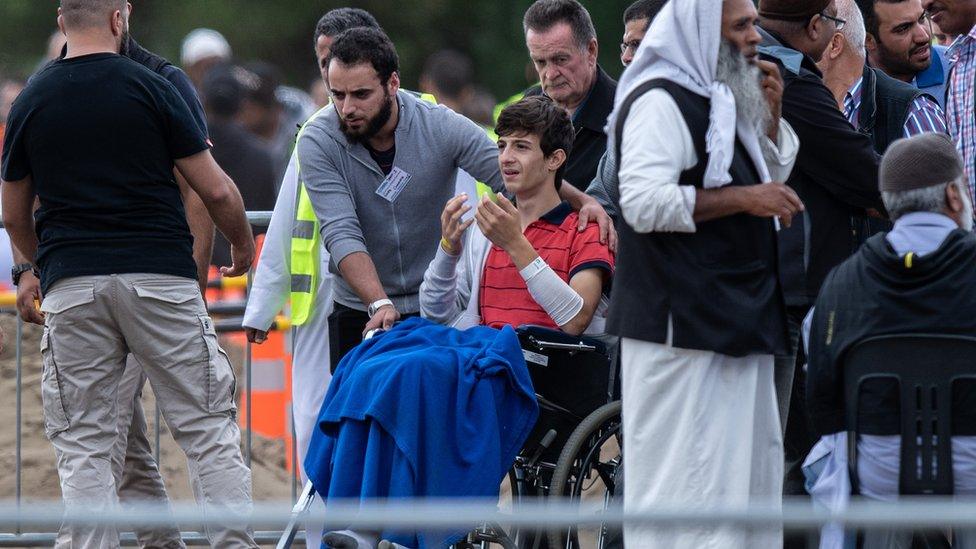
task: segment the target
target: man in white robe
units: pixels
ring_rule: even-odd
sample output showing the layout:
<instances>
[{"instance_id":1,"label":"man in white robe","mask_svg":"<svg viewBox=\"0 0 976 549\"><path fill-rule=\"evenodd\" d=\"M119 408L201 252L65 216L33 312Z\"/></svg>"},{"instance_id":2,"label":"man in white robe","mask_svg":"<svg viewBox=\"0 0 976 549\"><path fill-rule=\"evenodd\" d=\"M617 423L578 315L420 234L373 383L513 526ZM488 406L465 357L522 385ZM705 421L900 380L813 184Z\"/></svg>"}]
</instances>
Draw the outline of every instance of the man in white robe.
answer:
<instances>
[{"instance_id":1,"label":"man in white robe","mask_svg":"<svg viewBox=\"0 0 976 549\"><path fill-rule=\"evenodd\" d=\"M610 331L622 336L624 467L628 479L623 504L628 513L666 505L751 504L779 501L783 469L782 438L773 379L773 354L785 348L785 314L777 274L775 229L802 211L804 205L790 188L781 183L789 174L800 143L780 114L782 81L776 67L757 59L757 14L750 0L683 0L669 2L654 20L634 60L621 79L609 125L612 151L620 156L620 203L625 225L620 232L619 266L610 309ZM779 528L749 530L728 526L682 529L634 525L625 526L625 545L632 547L740 548L781 546Z\"/></svg>"}]
</instances>

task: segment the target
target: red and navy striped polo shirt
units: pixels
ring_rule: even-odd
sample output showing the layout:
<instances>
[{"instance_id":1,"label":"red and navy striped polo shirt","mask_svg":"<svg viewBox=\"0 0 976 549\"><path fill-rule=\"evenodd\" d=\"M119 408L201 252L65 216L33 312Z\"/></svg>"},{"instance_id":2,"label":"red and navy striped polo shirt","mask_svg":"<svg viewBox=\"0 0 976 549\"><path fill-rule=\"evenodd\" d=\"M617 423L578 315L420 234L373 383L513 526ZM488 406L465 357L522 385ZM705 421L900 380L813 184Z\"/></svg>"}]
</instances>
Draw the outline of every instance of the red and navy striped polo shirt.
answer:
<instances>
[{"instance_id":1,"label":"red and navy striped polo shirt","mask_svg":"<svg viewBox=\"0 0 976 549\"><path fill-rule=\"evenodd\" d=\"M524 234L540 256L555 272L559 277L568 283L574 274L586 269L597 268L605 271L605 280L609 281L613 273L614 257L607 245L600 243L598 224L590 222L584 231L578 232L578 215L565 201L525 228ZM541 306L537 304L529 292L525 282L507 252L493 243L489 251L481 281L479 300L482 323L497 328L507 325L518 326L524 324L531 324L559 328Z\"/></svg>"}]
</instances>

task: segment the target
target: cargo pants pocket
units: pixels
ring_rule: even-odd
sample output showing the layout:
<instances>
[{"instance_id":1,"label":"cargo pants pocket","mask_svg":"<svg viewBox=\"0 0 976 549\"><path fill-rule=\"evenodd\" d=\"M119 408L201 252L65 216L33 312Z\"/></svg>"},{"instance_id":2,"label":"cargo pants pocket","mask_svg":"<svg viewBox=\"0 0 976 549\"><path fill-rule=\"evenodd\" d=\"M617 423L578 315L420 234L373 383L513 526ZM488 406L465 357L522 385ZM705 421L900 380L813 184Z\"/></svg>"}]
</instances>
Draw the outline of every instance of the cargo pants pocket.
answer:
<instances>
[{"instance_id":1,"label":"cargo pants pocket","mask_svg":"<svg viewBox=\"0 0 976 549\"><path fill-rule=\"evenodd\" d=\"M65 408L60 376L54 357L53 350L50 343L49 330L45 327L41 340L42 368L41 388L42 406L44 418L46 436L50 439L69 428L68 414Z\"/></svg>"},{"instance_id":2,"label":"cargo pants pocket","mask_svg":"<svg viewBox=\"0 0 976 549\"><path fill-rule=\"evenodd\" d=\"M215 329L211 318L204 313L198 316L207 352L207 403L209 412L216 413L229 411L236 412L235 396L236 390L236 377L231 363L225 351L219 346Z\"/></svg>"}]
</instances>

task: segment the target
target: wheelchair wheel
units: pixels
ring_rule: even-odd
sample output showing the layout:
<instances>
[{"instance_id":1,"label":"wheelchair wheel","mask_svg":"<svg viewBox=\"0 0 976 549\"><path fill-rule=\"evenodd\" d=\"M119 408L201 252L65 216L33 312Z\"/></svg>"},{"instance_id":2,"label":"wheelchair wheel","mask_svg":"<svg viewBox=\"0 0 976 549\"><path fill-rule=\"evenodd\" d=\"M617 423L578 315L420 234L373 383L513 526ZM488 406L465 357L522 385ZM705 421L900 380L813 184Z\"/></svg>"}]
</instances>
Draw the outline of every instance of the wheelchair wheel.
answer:
<instances>
[{"instance_id":1,"label":"wheelchair wheel","mask_svg":"<svg viewBox=\"0 0 976 549\"><path fill-rule=\"evenodd\" d=\"M614 496L619 472L622 467L622 436L621 401L614 401L599 408L586 417L570 436L558 459L550 486L550 495L566 497L586 508L606 509ZM619 529L610 529L602 525L582 531L576 527L562 529L551 529L548 533L549 549L580 549L585 546L602 548L612 545L622 547L622 536Z\"/></svg>"}]
</instances>

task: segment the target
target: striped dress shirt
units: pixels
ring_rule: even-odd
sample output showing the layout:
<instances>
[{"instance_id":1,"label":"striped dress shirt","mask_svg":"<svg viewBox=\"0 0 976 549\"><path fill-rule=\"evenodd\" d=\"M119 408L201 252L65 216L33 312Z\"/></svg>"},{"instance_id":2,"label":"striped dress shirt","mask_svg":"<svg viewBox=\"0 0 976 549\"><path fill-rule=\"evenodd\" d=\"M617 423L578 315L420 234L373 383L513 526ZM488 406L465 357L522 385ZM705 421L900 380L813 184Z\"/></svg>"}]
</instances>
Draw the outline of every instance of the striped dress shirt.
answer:
<instances>
[{"instance_id":1,"label":"striped dress shirt","mask_svg":"<svg viewBox=\"0 0 976 549\"><path fill-rule=\"evenodd\" d=\"M903 129L904 137L910 137L921 133L932 132L948 133L945 115L937 103L925 96L920 96L913 101L910 107L908 116ZM863 76L849 89L845 97L844 106L845 117L856 127L858 127L858 118L862 100L862 93Z\"/></svg>"},{"instance_id":2,"label":"striped dress shirt","mask_svg":"<svg viewBox=\"0 0 976 549\"><path fill-rule=\"evenodd\" d=\"M950 135L956 144L956 148L962 156L972 199L976 180L976 173L974 173L974 161L976 161L976 119L974 119L974 78L976 78L976 25L967 35L959 36L950 47L947 53L951 65L946 112Z\"/></svg>"}]
</instances>

